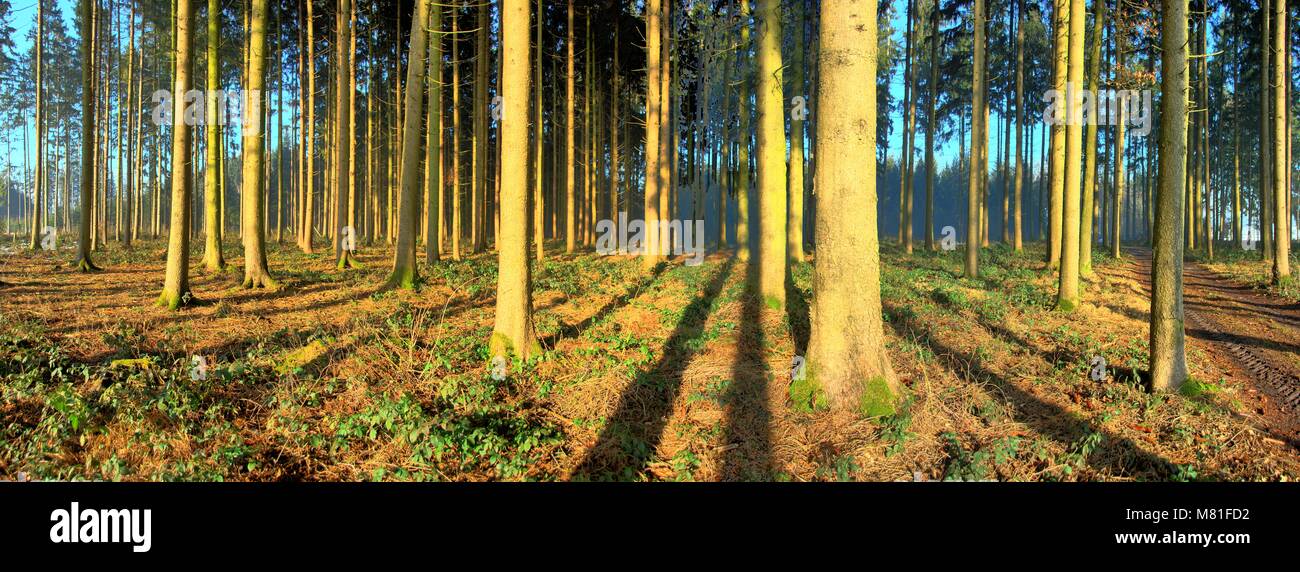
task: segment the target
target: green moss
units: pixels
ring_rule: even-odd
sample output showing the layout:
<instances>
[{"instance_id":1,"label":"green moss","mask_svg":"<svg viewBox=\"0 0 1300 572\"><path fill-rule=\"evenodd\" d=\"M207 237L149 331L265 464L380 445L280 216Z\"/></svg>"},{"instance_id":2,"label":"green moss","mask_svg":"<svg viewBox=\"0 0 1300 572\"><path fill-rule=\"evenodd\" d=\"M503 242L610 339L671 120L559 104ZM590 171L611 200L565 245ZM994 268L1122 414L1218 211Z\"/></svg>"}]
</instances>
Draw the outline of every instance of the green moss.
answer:
<instances>
[{"instance_id":1,"label":"green moss","mask_svg":"<svg viewBox=\"0 0 1300 572\"><path fill-rule=\"evenodd\" d=\"M877 376L867 381L862 395L859 402L859 412L868 417L878 417L896 414L896 397L883 377Z\"/></svg>"},{"instance_id":2,"label":"green moss","mask_svg":"<svg viewBox=\"0 0 1300 572\"><path fill-rule=\"evenodd\" d=\"M828 405L825 394L814 380L811 371L806 370L805 375L802 379L794 379L789 387L789 394L796 411L809 413L815 410L825 409Z\"/></svg>"},{"instance_id":3,"label":"green moss","mask_svg":"<svg viewBox=\"0 0 1300 572\"><path fill-rule=\"evenodd\" d=\"M775 296L769 295L764 297L764 301L765 305L770 309L777 310L781 310L783 306L782 300Z\"/></svg>"},{"instance_id":4,"label":"green moss","mask_svg":"<svg viewBox=\"0 0 1300 572\"><path fill-rule=\"evenodd\" d=\"M1076 308L1076 302L1068 299L1058 299L1055 310L1065 313L1069 313L1073 312Z\"/></svg>"}]
</instances>

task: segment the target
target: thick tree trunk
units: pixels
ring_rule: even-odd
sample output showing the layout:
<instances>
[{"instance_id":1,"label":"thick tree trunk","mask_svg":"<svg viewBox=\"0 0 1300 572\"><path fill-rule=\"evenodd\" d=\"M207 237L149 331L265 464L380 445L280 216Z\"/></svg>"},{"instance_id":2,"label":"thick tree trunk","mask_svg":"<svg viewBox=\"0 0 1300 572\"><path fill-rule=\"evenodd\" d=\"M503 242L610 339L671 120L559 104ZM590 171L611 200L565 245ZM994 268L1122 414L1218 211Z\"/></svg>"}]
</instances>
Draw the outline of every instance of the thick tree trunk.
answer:
<instances>
[{"instance_id":1,"label":"thick tree trunk","mask_svg":"<svg viewBox=\"0 0 1300 572\"><path fill-rule=\"evenodd\" d=\"M820 111L815 149L818 160L814 183L818 194L815 236L817 259L813 276L814 302L810 312L811 331L805 377L791 385L791 396L799 408L814 407L824 402L837 409L856 410L871 417L892 414L901 389L885 349L881 307L876 182L876 87L877 13L875 0L824 0L821 4L821 23L819 69Z\"/></svg>"},{"instance_id":2,"label":"thick tree trunk","mask_svg":"<svg viewBox=\"0 0 1300 572\"><path fill-rule=\"evenodd\" d=\"M429 7L429 28L426 81L427 88L427 109L425 176L426 209L425 234L425 262L430 265L440 260L442 249L442 230L444 223L442 174L441 170L442 156L442 112L441 108L442 96L442 48L442 17L443 6L439 3L432 3Z\"/></svg>"},{"instance_id":3,"label":"thick tree trunk","mask_svg":"<svg viewBox=\"0 0 1300 572\"><path fill-rule=\"evenodd\" d=\"M335 34L334 117L335 128L334 141L334 180L333 184L334 204L334 248L337 268L341 270L356 266L352 252L356 245L357 236L352 201L354 175L353 166L353 90L349 88L349 76L354 77L350 46L355 46L355 32L351 0L336 0Z\"/></svg>"},{"instance_id":4,"label":"thick tree trunk","mask_svg":"<svg viewBox=\"0 0 1300 572\"><path fill-rule=\"evenodd\" d=\"M219 0L208 0L207 44L205 136L206 140L204 190L205 214L205 252L202 265L210 272L224 271L226 265L221 248L219 193L218 156L221 150L220 139L221 124L218 120L218 93L220 89L219 55L221 8Z\"/></svg>"},{"instance_id":5,"label":"thick tree trunk","mask_svg":"<svg viewBox=\"0 0 1300 572\"><path fill-rule=\"evenodd\" d=\"M269 100L265 92L268 53L266 39L268 0L251 0L251 15L249 22L248 88L243 108L242 171L241 192L245 195L244 222L244 288L278 288L278 284L270 276L265 248L267 179L264 175L267 141L265 130L267 115L266 104Z\"/></svg>"},{"instance_id":6,"label":"thick tree trunk","mask_svg":"<svg viewBox=\"0 0 1300 572\"><path fill-rule=\"evenodd\" d=\"M96 97L94 46L97 23L97 11L94 0L80 0L78 7L80 14L80 48L82 92L81 97L81 116L80 191L79 195L80 209L77 264L78 269L83 272L98 270L91 259L92 243L91 230L95 190L94 183L94 150L96 145L94 125L95 121L94 104Z\"/></svg>"},{"instance_id":7,"label":"thick tree trunk","mask_svg":"<svg viewBox=\"0 0 1300 572\"><path fill-rule=\"evenodd\" d=\"M1276 235L1273 271L1274 284L1281 285L1290 278L1289 253L1291 239L1290 226L1290 204L1288 174L1290 161L1287 145L1288 107L1287 96L1289 52L1287 48L1288 16L1284 0L1272 0L1274 27L1273 48L1276 52L1274 69L1272 73L1273 105L1273 155L1276 159L1273 164L1274 207L1274 222Z\"/></svg>"},{"instance_id":8,"label":"thick tree trunk","mask_svg":"<svg viewBox=\"0 0 1300 572\"><path fill-rule=\"evenodd\" d=\"M1187 26L1188 0L1162 0L1161 27L1162 58L1159 139L1159 184L1153 232L1152 290L1150 308L1150 356L1152 387L1155 391L1173 392L1178 390L1187 376L1184 346L1183 275L1183 210L1187 141L1188 39Z\"/></svg>"},{"instance_id":9,"label":"thick tree trunk","mask_svg":"<svg viewBox=\"0 0 1300 572\"><path fill-rule=\"evenodd\" d=\"M660 77L662 73L661 60L662 54L661 39L662 0L646 0L646 50L647 66L646 97L644 194L644 236L642 257L644 270L650 271L661 261L658 236L659 204L661 189L660 164L663 159L660 155L661 90L662 84Z\"/></svg>"}]
</instances>

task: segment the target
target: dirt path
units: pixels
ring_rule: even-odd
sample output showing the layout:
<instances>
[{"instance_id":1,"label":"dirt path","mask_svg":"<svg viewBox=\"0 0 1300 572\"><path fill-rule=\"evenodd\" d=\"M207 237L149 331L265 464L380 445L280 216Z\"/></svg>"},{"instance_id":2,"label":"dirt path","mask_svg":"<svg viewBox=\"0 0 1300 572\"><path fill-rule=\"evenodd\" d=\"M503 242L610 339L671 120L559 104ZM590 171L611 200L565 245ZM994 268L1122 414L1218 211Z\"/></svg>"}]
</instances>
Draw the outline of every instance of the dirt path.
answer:
<instances>
[{"instance_id":1,"label":"dirt path","mask_svg":"<svg viewBox=\"0 0 1300 572\"><path fill-rule=\"evenodd\" d=\"M1256 424L1273 436L1300 449L1300 305L1259 292L1250 287L1224 277L1198 264L1188 262L1184 268L1184 307L1189 347L1203 349L1213 364L1227 377L1250 381L1241 397ZM1125 267L1125 275L1139 282L1149 294L1151 253L1148 249L1126 249L1133 263Z\"/></svg>"}]
</instances>

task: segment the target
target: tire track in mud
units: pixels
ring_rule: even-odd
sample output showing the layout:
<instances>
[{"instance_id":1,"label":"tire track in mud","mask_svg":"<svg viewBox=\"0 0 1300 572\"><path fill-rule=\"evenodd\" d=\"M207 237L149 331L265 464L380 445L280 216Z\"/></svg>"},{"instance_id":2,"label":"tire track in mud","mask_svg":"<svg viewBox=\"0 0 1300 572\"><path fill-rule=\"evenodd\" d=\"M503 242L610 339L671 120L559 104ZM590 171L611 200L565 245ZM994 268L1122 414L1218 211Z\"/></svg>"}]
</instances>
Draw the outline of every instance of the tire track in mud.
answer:
<instances>
[{"instance_id":1,"label":"tire track in mud","mask_svg":"<svg viewBox=\"0 0 1300 572\"><path fill-rule=\"evenodd\" d=\"M1253 407L1277 436L1285 438L1293 447L1300 447L1300 344L1300 305L1265 294L1218 274L1199 264L1188 262L1184 266L1184 312L1187 337L1208 342L1220 358L1225 358L1241 377L1252 380L1262 402ZM1149 294L1151 254L1149 249L1126 249L1136 266L1134 276Z\"/></svg>"}]
</instances>

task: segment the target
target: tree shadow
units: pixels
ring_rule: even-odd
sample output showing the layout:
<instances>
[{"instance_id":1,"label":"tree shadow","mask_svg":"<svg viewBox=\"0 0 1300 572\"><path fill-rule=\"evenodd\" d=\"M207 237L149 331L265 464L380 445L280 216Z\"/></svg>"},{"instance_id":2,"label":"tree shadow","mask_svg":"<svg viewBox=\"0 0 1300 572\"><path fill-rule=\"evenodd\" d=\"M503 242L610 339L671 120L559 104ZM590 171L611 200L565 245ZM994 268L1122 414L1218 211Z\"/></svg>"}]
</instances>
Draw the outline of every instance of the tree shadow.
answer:
<instances>
[{"instance_id":1,"label":"tree shadow","mask_svg":"<svg viewBox=\"0 0 1300 572\"><path fill-rule=\"evenodd\" d=\"M1114 434L1058 406L1034 396L985 366L978 356L961 351L938 340L930 329L920 323L914 313L908 308L896 305L885 304L893 319L888 323L899 334L930 346L936 359L948 370L959 377L958 372L968 371L976 379L987 383L997 390L996 394L1016 410L1015 419L1032 427L1035 431L1056 441L1069 451L1084 454L1083 460L1096 471L1108 470L1117 475L1166 479L1178 470L1171 462L1156 454L1146 451L1129 439ZM1090 452L1083 451L1081 445L1092 434L1099 434L1101 439ZM1013 342L1021 338L1002 329L1001 334L1010 335ZM1021 341L1020 345L1042 353L1033 346Z\"/></svg>"},{"instance_id":2,"label":"tree shadow","mask_svg":"<svg viewBox=\"0 0 1300 572\"><path fill-rule=\"evenodd\" d=\"M666 264L660 264L655 267L650 274L644 276L632 286L627 288L624 293L607 302L601 309L584 319L576 323L563 325L555 332L544 337L539 340L542 346L546 348L554 348L559 341L565 338L576 337L591 326L629 303L655 282L663 274Z\"/></svg>"},{"instance_id":3,"label":"tree shadow","mask_svg":"<svg viewBox=\"0 0 1300 572\"><path fill-rule=\"evenodd\" d=\"M762 297L757 287L759 262L752 259L747 267L744 291L741 297L742 306L737 347L732 367L732 377L722 401L726 408L725 443L728 448L723 457L722 476L723 480L770 480L773 469L771 455L771 416L768 406L767 394L772 375L764 358L765 335L762 322L763 310Z\"/></svg>"},{"instance_id":4,"label":"tree shadow","mask_svg":"<svg viewBox=\"0 0 1300 572\"><path fill-rule=\"evenodd\" d=\"M572 472L570 477L576 480L634 480L647 468L662 437L668 418L681 386L684 367L694 352L686 342L702 334L712 306L731 273L736 260L732 259L716 270L716 274L703 292L686 307L678 324L664 345L662 358L650 369L639 373L629 384L620 397L618 405L593 445Z\"/></svg>"}]
</instances>

